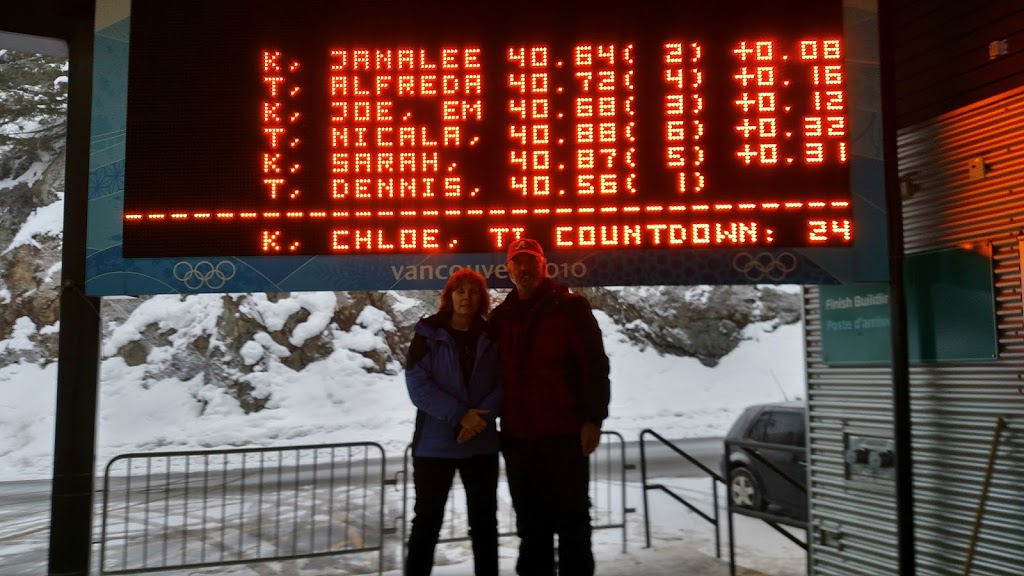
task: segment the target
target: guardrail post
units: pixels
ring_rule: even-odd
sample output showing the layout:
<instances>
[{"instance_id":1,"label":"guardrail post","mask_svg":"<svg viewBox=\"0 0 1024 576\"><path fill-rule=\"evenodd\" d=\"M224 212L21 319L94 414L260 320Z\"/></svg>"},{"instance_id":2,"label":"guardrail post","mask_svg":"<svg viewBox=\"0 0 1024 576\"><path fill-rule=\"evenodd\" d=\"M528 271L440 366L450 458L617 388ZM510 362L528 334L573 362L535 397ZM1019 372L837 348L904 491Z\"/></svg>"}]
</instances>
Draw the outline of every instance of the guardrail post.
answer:
<instances>
[{"instance_id":1,"label":"guardrail post","mask_svg":"<svg viewBox=\"0 0 1024 576\"><path fill-rule=\"evenodd\" d=\"M725 481L726 485L726 492L725 496L727 505L729 553L730 576L735 576L736 572L735 557L735 539L733 509L731 494L732 466L727 465ZM730 441L725 441L724 445L725 453L725 460L727 463L731 461L732 445Z\"/></svg>"},{"instance_id":2,"label":"guardrail post","mask_svg":"<svg viewBox=\"0 0 1024 576\"><path fill-rule=\"evenodd\" d=\"M643 430L640 435L641 470L642 482L642 489L644 512L645 540L645 548L651 548L649 508L647 492L647 472L645 450L644 436L647 430Z\"/></svg>"}]
</instances>

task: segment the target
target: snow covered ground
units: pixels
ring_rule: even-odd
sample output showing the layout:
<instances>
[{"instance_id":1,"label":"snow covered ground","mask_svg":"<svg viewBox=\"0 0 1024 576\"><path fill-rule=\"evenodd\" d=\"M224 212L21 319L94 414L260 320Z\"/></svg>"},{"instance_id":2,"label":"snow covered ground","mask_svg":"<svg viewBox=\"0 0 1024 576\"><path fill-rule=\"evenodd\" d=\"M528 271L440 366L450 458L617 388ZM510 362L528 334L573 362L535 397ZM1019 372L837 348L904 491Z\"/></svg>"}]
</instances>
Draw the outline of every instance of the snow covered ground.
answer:
<instances>
[{"instance_id":1,"label":"snow covered ground","mask_svg":"<svg viewBox=\"0 0 1024 576\"><path fill-rule=\"evenodd\" d=\"M618 528L595 530L594 546L598 575L603 576L724 576L729 575L727 517L724 508L720 510L721 559L716 558L715 532L712 526L665 495L655 491L649 492L651 547L647 548L640 483L629 483L627 487L627 505L637 509L626 521L626 553L622 552L623 532ZM778 576L802 576L806 574L806 556L802 549L760 521L736 515L735 524L737 574L744 576L763 574ZM16 519L0 523L0 564L3 576L40 576L46 573L48 510L48 500L40 500L41 504L16 515ZM304 576L377 574L377 553L365 553L315 559L164 571L167 576ZM473 576L471 550L468 541L438 545L434 574L441 576ZM712 510L710 484L707 479L651 478L651 482L664 484L709 515ZM502 574L513 574L518 542L513 536L501 539L500 562ZM386 543L385 576L401 576L399 543L397 536ZM98 550L94 549L93 564L98 563ZM794 529L794 534L803 540L803 533Z\"/></svg>"}]
</instances>

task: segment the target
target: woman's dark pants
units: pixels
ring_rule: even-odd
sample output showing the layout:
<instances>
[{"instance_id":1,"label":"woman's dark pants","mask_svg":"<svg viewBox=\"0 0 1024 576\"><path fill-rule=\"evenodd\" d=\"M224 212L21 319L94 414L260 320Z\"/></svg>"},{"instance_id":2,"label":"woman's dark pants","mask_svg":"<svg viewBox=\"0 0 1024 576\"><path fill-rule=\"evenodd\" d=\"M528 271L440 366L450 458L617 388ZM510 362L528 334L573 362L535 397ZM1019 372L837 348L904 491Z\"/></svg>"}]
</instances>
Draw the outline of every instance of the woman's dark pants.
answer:
<instances>
[{"instance_id":1,"label":"woman's dark pants","mask_svg":"<svg viewBox=\"0 0 1024 576\"><path fill-rule=\"evenodd\" d=\"M497 500L498 454L492 454L463 459L413 457L413 477L415 489L415 514L409 539L405 570L406 576L428 576L432 571L435 549L444 517L445 507L455 472L459 472L466 494L469 530L474 557L475 576L498 576Z\"/></svg>"}]
</instances>

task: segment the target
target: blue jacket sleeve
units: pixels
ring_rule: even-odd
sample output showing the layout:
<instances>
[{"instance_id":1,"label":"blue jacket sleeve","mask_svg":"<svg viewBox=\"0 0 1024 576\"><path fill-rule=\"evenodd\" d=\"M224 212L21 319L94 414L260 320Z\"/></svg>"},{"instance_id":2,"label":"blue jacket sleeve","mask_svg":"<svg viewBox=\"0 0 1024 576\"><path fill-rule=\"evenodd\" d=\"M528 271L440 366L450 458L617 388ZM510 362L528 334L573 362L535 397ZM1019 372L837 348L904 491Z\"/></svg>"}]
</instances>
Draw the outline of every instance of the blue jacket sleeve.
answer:
<instances>
[{"instance_id":1,"label":"blue jacket sleeve","mask_svg":"<svg viewBox=\"0 0 1024 576\"><path fill-rule=\"evenodd\" d=\"M412 403L419 409L433 417L447 421L453 427L457 426L469 408L464 402L443 390L437 383L436 377L431 368L431 355L436 352L428 345L425 337L417 333L413 339L408 356L408 364L405 375L408 392Z\"/></svg>"}]
</instances>

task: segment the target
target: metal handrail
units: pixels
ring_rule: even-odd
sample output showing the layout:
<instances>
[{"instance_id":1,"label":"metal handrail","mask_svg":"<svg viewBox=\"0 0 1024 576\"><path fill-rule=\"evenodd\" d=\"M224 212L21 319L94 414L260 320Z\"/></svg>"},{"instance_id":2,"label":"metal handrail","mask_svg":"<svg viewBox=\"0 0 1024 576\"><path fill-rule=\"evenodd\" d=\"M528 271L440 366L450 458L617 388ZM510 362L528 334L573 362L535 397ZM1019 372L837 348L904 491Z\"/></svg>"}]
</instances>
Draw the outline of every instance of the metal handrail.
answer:
<instances>
[{"instance_id":1,"label":"metal handrail","mask_svg":"<svg viewBox=\"0 0 1024 576\"><path fill-rule=\"evenodd\" d=\"M730 497L727 498L729 547L730 559L730 572L732 576L736 575L733 513L758 519L763 521L779 533L806 551L809 541L808 522L735 506ZM725 440L725 461L730 462L733 447L741 449L750 457L756 460L791 485L806 494L807 488L759 454L756 449L767 449L801 455L806 455L806 447L792 446L782 446L775 444L767 444L762 442ZM807 534L803 543L778 524L787 525L804 529ZM732 466L727 466L726 486L730 486L732 479Z\"/></svg>"},{"instance_id":2,"label":"metal handrail","mask_svg":"<svg viewBox=\"0 0 1024 576\"><path fill-rule=\"evenodd\" d=\"M716 557L721 558L721 536L718 497L718 482L728 486L731 479L731 468L728 469L729 478L724 478L662 436L650 429L644 429L640 434L641 467L644 505L646 548L651 547L649 508L647 491L659 489L715 527ZM709 476L712 481L713 507L713 515L709 515L697 508L663 484L648 483L645 436L651 436ZM736 575L733 514L736 513L761 520L806 551L807 544L799 540L779 524L808 529L808 523L798 520L741 508L733 505L731 498L727 498L730 571L731 576ZM755 451L760 448L785 451L803 455L807 449L798 447L784 447L757 442L726 441L724 441L727 462L733 447L740 448L757 461L795 487L806 493L805 487Z\"/></svg>"},{"instance_id":3,"label":"metal handrail","mask_svg":"<svg viewBox=\"0 0 1024 576\"><path fill-rule=\"evenodd\" d=\"M692 511L715 527L715 537L716 557L721 559L721 548L720 525L717 482L724 482L722 478L716 473L678 447L673 443L650 429L643 429L640 434L641 468L643 491L646 548L651 548L651 542L648 497L648 490L658 489L662 491ZM647 467L645 445L644 438L648 435L652 436L664 445L710 476L712 481L713 503L713 516L708 515L662 484L649 484L647 480Z\"/></svg>"}]
</instances>

